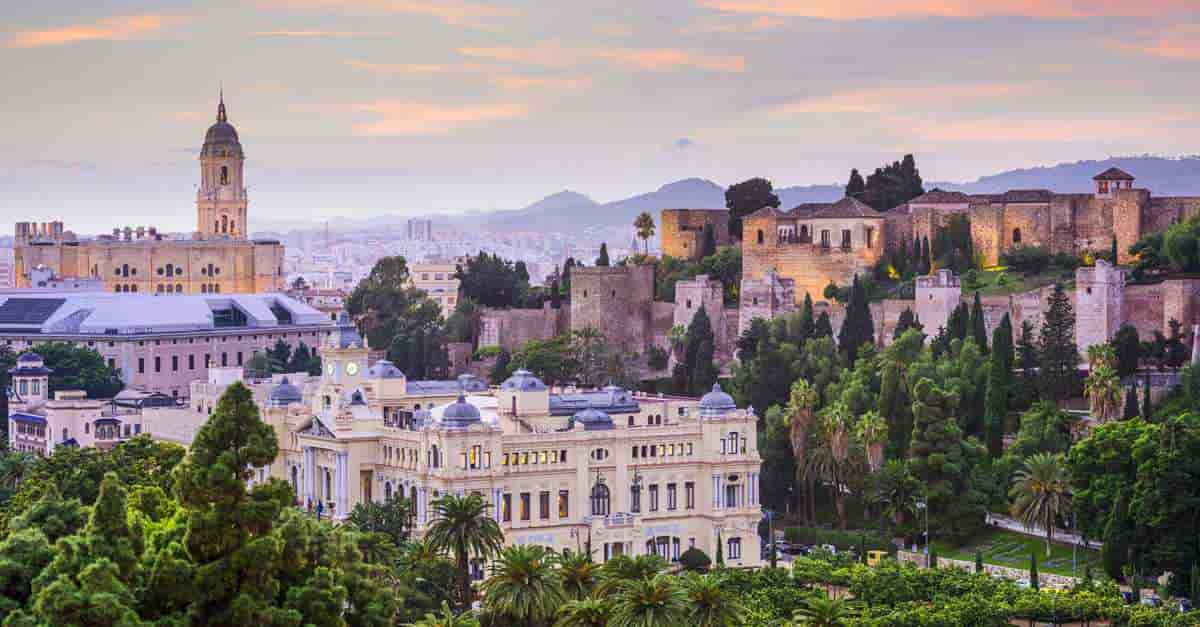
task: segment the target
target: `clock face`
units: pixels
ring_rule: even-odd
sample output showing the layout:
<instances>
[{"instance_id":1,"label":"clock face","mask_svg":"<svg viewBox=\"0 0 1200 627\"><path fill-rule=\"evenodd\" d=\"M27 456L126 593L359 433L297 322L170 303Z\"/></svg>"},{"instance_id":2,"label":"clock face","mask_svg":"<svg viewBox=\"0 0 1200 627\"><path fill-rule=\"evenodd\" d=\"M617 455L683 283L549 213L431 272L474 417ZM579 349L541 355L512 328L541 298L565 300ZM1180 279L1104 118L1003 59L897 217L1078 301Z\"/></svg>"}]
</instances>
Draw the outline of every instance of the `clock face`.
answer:
<instances>
[{"instance_id":1,"label":"clock face","mask_svg":"<svg viewBox=\"0 0 1200 627\"><path fill-rule=\"evenodd\" d=\"M345 368L346 372L349 376L354 376L358 373L359 369L358 364L354 362L347 363Z\"/></svg>"},{"instance_id":2,"label":"clock face","mask_svg":"<svg viewBox=\"0 0 1200 627\"><path fill-rule=\"evenodd\" d=\"M327 366L326 370L327 374L331 376L335 374L336 369L335 365L331 363Z\"/></svg>"}]
</instances>

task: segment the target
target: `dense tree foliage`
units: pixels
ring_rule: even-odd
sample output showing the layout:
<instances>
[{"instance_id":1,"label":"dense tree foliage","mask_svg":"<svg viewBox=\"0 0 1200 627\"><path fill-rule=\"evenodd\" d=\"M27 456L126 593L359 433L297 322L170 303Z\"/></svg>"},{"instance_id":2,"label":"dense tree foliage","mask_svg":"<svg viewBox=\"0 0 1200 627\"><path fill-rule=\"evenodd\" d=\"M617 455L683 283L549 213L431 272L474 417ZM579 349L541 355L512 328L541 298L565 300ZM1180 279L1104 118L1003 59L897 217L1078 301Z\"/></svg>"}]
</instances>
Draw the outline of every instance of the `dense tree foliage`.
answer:
<instances>
[{"instance_id":1,"label":"dense tree foliage","mask_svg":"<svg viewBox=\"0 0 1200 627\"><path fill-rule=\"evenodd\" d=\"M738 240L742 239L742 218L765 207L779 207L780 201L778 197L774 192L770 181L762 178L753 178L742 182L731 185L725 192L726 207L729 211L729 232L732 237Z\"/></svg>"},{"instance_id":2,"label":"dense tree foliage","mask_svg":"<svg viewBox=\"0 0 1200 627\"><path fill-rule=\"evenodd\" d=\"M86 392L90 398L111 398L123 389L120 371L108 365L104 358L95 350L68 342L46 342L35 345L30 349L42 357L46 367L54 371L49 377L49 390L51 399L54 392L61 390L81 390ZM0 369L3 373L0 382L8 386L7 370L15 366L17 354L5 347L0 352Z\"/></svg>"},{"instance_id":3,"label":"dense tree foliage","mask_svg":"<svg viewBox=\"0 0 1200 627\"><path fill-rule=\"evenodd\" d=\"M913 155L904 155L902 160L878 168L863 181L857 170L852 171L846 190L847 196L852 196L879 211L888 211L924 193L923 183Z\"/></svg>"}]
</instances>

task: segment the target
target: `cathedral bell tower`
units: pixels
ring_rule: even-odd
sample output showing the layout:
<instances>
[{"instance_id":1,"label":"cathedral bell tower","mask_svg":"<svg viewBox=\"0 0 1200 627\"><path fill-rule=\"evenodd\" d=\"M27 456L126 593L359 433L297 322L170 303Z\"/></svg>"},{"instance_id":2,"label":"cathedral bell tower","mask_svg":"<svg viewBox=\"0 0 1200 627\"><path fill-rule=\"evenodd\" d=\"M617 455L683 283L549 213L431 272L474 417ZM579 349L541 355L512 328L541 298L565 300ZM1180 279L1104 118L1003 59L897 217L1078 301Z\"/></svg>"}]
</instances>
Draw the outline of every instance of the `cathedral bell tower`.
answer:
<instances>
[{"instance_id":1,"label":"cathedral bell tower","mask_svg":"<svg viewBox=\"0 0 1200 627\"><path fill-rule=\"evenodd\" d=\"M201 168L201 180L197 195L197 230L202 239L216 239L220 238L245 239L247 234L247 197L243 175L244 155L236 129L228 121L222 92L218 107L216 121L207 131L200 156Z\"/></svg>"}]
</instances>

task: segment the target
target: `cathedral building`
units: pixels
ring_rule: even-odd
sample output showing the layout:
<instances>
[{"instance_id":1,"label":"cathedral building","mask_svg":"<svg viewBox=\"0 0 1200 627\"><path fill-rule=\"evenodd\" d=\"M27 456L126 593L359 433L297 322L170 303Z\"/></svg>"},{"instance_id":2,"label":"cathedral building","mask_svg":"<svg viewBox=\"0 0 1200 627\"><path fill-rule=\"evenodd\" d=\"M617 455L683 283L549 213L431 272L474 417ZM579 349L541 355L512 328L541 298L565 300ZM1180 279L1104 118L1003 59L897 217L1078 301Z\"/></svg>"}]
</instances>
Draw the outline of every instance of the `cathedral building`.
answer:
<instances>
[{"instance_id":1,"label":"cathedral building","mask_svg":"<svg viewBox=\"0 0 1200 627\"><path fill-rule=\"evenodd\" d=\"M249 240L248 203L244 177L245 155L236 128L230 123L222 97L219 104L215 123L208 129L200 153L200 180L196 200L197 229L186 239L171 239L152 227L115 227L111 233L88 239L79 238L60 222L16 222L14 248L13 277L16 288L51 288L44 277L98 280L106 291L165 294L256 293L282 290L284 248L278 240Z\"/></svg>"}]
</instances>

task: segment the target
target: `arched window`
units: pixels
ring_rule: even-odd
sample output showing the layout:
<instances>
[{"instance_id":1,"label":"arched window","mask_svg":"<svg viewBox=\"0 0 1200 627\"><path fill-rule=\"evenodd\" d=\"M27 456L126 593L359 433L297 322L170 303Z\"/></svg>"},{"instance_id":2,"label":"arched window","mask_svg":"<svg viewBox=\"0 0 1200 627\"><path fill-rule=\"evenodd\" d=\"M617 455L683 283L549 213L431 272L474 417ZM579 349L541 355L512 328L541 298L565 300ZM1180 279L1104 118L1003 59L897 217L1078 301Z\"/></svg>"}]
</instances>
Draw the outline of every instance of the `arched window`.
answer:
<instances>
[{"instance_id":1,"label":"arched window","mask_svg":"<svg viewBox=\"0 0 1200 627\"><path fill-rule=\"evenodd\" d=\"M228 166L221 166L220 173L220 184L224 186L229 184L228 175Z\"/></svg>"},{"instance_id":2,"label":"arched window","mask_svg":"<svg viewBox=\"0 0 1200 627\"><path fill-rule=\"evenodd\" d=\"M65 426L62 430L62 441L65 442L68 438L68 430Z\"/></svg>"},{"instance_id":3,"label":"arched window","mask_svg":"<svg viewBox=\"0 0 1200 627\"><path fill-rule=\"evenodd\" d=\"M763 244L764 242L764 233L760 228L757 232L756 236L756 240L758 244Z\"/></svg>"},{"instance_id":4,"label":"arched window","mask_svg":"<svg viewBox=\"0 0 1200 627\"><path fill-rule=\"evenodd\" d=\"M129 276L129 268L128 264L123 264L122 267L122 276L127 277Z\"/></svg>"},{"instance_id":5,"label":"arched window","mask_svg":"<svg viewBox=\"0 0 1200 627\"><path fill-rule=\"evenodd\" d=\"M231 220L230 223L229 228L229 232L232 233L236 233L235 221Z\"/></svg>"},{"instance_id":6,"label":"arched window","mask_svg":"<svg viewBox=\"0 0 1200 627\"><path fill-rule=\"evenodd\" d=\"M228 216L221 216L221 233L228 233Z\"/></svg>"},{"instance_id":7,"label":"arched window","mask_svg":"<svg viewBox=\"0 0 1200 627\"><path fill-rule=\"evenodd\" d=\"M176 284L175 288L175 292L178 293L182 293L182 285L180 284Z\"/></svg>"},{"instance_id":8,"label":"arched window","mask_svg":"<svg viewBox=\"0 0 1200 627\"><path fill-rule=\"evenodd\" d=\"M1021 232L1020 228L1014 228L1012 236L1013 244L1020 244L1022 239L1021 236Z\"/></svg>"},{"instance_id":9,"label":"arched window","mask_svg":"<svg viewBox=\"0 0 1200 627\"><path fill-rule=\"evenodd\" d=\"M214 232L219 232L220 228L220 226L219 221L214 221Z\"/></svg>"},{"instance_id":10,"label":"arched window","mask_svg":"<svg viewBox=\"0 0 1200 627\"><path fill-rule=\"evenodd\" d=\"M206 284L202 284L201 287L201 293L207 293L207 286Z\"/></svg>"},{"instance_id":11,"label":"arched window","mask_svg":"<svg viewBox=\"0 0 1200 627\"><path fill-rule=\"evenodd\" d=\"M390 502L392 499L392 486L390 481L385 482L385 502Z\"/></svg>"},{"instance_id":12,"label":"arched window","mask_svg":"<svg viewBox=\"0 0 1200 627\"><path fill-rule=\"evenodd\" d=\"M604 483L597 482L593 487L591 491L591 514L594 516L606 516L609 514L610 500L610 491Z\"/></svg>"},{"instance_id":13,"label":"arched window","mask_svg":"<svg viewBox=\"0 0 1200 627\"><path fill-rule=\"evenodd\" d=\"M133 285L131 286L130 287L132 292L137 292L137 285Z\"/></svg>"}]
</instances>

